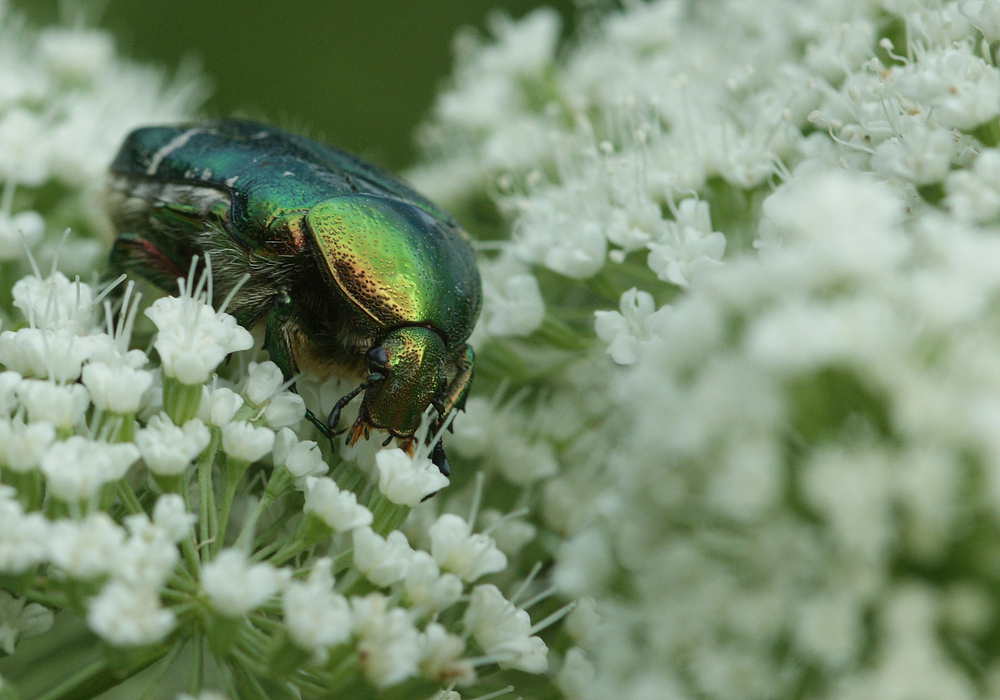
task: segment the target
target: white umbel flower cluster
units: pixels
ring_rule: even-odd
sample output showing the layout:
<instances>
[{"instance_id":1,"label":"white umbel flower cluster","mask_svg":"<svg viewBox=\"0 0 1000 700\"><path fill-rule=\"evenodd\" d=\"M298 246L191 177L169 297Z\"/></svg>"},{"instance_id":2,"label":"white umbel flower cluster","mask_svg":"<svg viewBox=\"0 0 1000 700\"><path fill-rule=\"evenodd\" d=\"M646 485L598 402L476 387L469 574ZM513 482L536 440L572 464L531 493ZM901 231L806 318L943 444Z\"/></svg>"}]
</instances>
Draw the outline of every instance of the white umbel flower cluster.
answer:
<instances>
[{"instance_id":1,"label":"white umbel flower cluster","mask_svg":"<svg viewBox=\"0 0 1000 700\"><path fill-rule=\"evenodd\" d=\"M550 579L562 594L580 602L565 624L573 642L558 650L557 686L570 699L736 698L993 697L1000 689L1000 661L993 640L998 611L992 572L1000 510L997 463L1000 249L1000 5L994 1L652 0L583 18L586 29L558 52L558 16L549 10L491 24L491 39L462 36L455 75L420 135L428 157L410 176L484 237L484 316L473 340L494 395L472 397L454 435L453 451L485 473L484 499L504 488L537 531L530 543L550 542L556 563ZM519 323L500 292L533 275L544 305L533 324ZM496 211L483 216L482 197L491 196L511 236L497 235Z\"/></svg>"}]
</instances>

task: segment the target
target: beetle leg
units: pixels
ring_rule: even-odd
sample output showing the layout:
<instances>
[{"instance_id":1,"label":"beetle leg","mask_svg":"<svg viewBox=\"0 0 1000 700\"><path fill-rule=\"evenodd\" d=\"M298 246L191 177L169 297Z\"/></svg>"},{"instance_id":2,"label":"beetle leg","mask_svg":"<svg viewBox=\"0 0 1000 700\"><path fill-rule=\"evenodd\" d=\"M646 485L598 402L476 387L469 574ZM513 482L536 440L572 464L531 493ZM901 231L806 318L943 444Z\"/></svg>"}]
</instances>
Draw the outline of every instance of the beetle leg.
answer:
<instances>
[{"instance_id":1,"label":"beetle leg","mask_svg":"<svg viewBox=\"0 0 1000 700\"><path fill-rule=\"evenodd\" d=\"M109 278L124 272L131 272L148 280L158 287L166 291L176 289L177 279L187 276L191 255L173 245L162 236L146 234L121 233L114 242L109 255Z\"/></svg>"},{"instance_id":2,"label":"beetle leg","mask_svg":"<svg viewBox=\"0 0 1000 700\"><path fill-rule=\"evenodd\" d=\"M452 410L464 410L465 403L470 389L474 371L474 365L475 357L473 349L466 345L460 348L460 353L456 363L458 370L455 376L445 391L443 397L436 398L431 402L439 415L431 424L428 433L428 441L434 438ZM450 466L443 447L443 442L439 439L433 448L431 455L432 461L443 475L450 476Z\"/></svg>"},{"instance_id":3,"label":"beetle leg","mask_svg":"<svg viewBox=\"0 0 1000 700\"><path fill-rule=\"evenodd\" d=\"M383 380L384 376L377 373L372 373L357 387L340 398L332 408L327 420L326 426L330 431L334 430L339 421L342 409L345 407L359 394L375 383ZM345 431L333 432L334 435L338 435Z\"/></svg>"},{"instance_id":4,"label":"beetle leg","mask_svg":"<svg viewBox=\"0 0 1000 700\"><path fill-rule=\"evenodd\" d=\"M465 345L460 349L460 354L456 362L458 370L446 391L441 402L444 410L440 411L442 420L454 409L464 410L467 397L470 390L474 372L475 354L471 346Z\"/></svg>"},{"instance_id":5,"label":"beetle leg","mask_svg":"<svg viewBox=\"0 0 1000 700\"><path fill-rule=\"evenodd\" d=\"M264 347L268 352L272 361L280 368L285 377L293 377L297 372L297 367L291 349L288 337L288 326L290 325L293 308L293 300L287 288L279 285L272 300L265 327Z\"/></svg>"},{"instance_id":6,"label":"beetle leg","mask_svg":"<svg viewBox=\"0 0 1000 700\"><path fill-rule=\"evenodd\" d=\"M443 447L443 443L440 439L433 448L431 461L439 469L440 473L447 477L450 476L450 465Z\"/></svg>"}]
</instances>

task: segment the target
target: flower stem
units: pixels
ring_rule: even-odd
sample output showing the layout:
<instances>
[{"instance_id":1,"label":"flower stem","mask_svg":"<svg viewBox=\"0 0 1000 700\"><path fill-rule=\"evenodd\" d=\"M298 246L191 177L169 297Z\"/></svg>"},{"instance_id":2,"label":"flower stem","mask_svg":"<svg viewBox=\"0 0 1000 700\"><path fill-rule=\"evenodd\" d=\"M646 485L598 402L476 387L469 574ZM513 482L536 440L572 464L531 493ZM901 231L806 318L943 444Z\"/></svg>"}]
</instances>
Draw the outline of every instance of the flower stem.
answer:
<instances>
[{"instance_id":1,"label":"flower stem","mask_svg":"<svg viewBox=\"0 0 1000 700\"><path fill-rule=\"evenodd\" d=\"M202 385L186 385L174 378L163 375L163 408L176 426L182 426L196 415L201 399Z\"/></svg>"},{"instance_id":2,"label":"flower stem","mask_svg":"<svg viewBox=\"0 0 1000 700\"><path fill-rule=\"evenodd\" d=\"M204 638L201 634L195 634L192 640L191 663L189 691L189 695L196 696L201 692L204 682L204 652L203 648Z\"/></svg>"},{"instance_id":3,"label":"flower stem","mask_svg":"<svg viewBox=\"0 0 1000 700\"><path fill-rule=\"evenodd\" d=\"M220 512L216 537L212 547L214 553L218 553L223 546L229 521L230 513L235 494L243 475L249 467L249 462L226 456L226 483L220 508Z\"/></svg>"},{"instance_id":4,"label":"flower stem","mask_svg":"<svg viewBox=\"0 0 1000 700\"><path fill-rule=\"evenodd\" d=\"M217 429L213 429L210 444L198 459L199 495L199 545L201 549L201 557L204 562L210 559L211 552L209 545L218 529L217 516L213 483L212 478L212 469L221 439L220 433Z\"/></svg>"}]
</instances>

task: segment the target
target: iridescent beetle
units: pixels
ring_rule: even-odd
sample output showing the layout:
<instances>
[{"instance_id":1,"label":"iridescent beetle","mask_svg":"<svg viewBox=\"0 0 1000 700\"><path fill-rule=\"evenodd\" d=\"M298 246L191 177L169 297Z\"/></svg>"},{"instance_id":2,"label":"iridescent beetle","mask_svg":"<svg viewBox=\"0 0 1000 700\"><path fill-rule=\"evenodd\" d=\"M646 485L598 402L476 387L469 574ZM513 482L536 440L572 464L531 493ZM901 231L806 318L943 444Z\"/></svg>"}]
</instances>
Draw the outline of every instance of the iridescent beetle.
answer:
<instances>
[{"instance_id":1,"label":"iridescent beetle","mask_svg":"<svg viewBox=\"0 0 1000 700\"><path fill-rule=\"evenodd\" d=\"M351 445L376 427L410 445L425 410L432 404L437 412L428 436L437 432L452 410L463 408L473 375L474 352L466 343L481 308L481 281L469 238L450 215L385 172L349 154L275 128L245 121L227 120L194 125L143 127L129 134L111 166L108 207L119 234L109 255L113 270L133 272L170 291L187 272L193 256L210 252L218 304L247 272L252 276L233 299L230 310L243 327L264 326L264 347L287 378L306 370L322 378L333 375L357 379L359 386L336 402L325 425L309 415L330 436L346 404L364 391L361 407L348 439ZM446 476L450 470L440 441L433 448L433 461Z\"/></svg>"}]
</instances>

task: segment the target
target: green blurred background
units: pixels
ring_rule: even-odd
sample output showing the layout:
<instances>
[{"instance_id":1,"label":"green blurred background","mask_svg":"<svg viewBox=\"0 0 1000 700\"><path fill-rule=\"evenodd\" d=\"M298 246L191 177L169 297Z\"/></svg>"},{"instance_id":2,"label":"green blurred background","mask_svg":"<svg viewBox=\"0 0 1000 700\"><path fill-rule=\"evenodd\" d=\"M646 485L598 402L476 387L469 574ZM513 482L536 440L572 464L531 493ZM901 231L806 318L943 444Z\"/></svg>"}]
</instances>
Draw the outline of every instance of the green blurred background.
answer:
<instances>
[{"instance_id":1,"label":"green blurred background","mask_svg":"<svg viewBox=\"0 0 1000 700\"><path fill-rule=\"evenodd\" d=\"M108 0L85 5L88 21L110 29L117 38L120 54L174 69L185 56L198 59L215 88L206 110L210 116L245 115L296 128L363 156L390 169L399 170L414 161L413 129L429 113L436 90L450 73L453 61L452 40L459 27L470 24L485 33L487 13L496 8L518 18L540 5L554 6L563 16L565 33L573 19L573 0L204 0ZM73 8L79 16L80 3L55 0L14 0L11 4L37 23L59 21L61 4Z\"/></svg>"}]
</instances>

